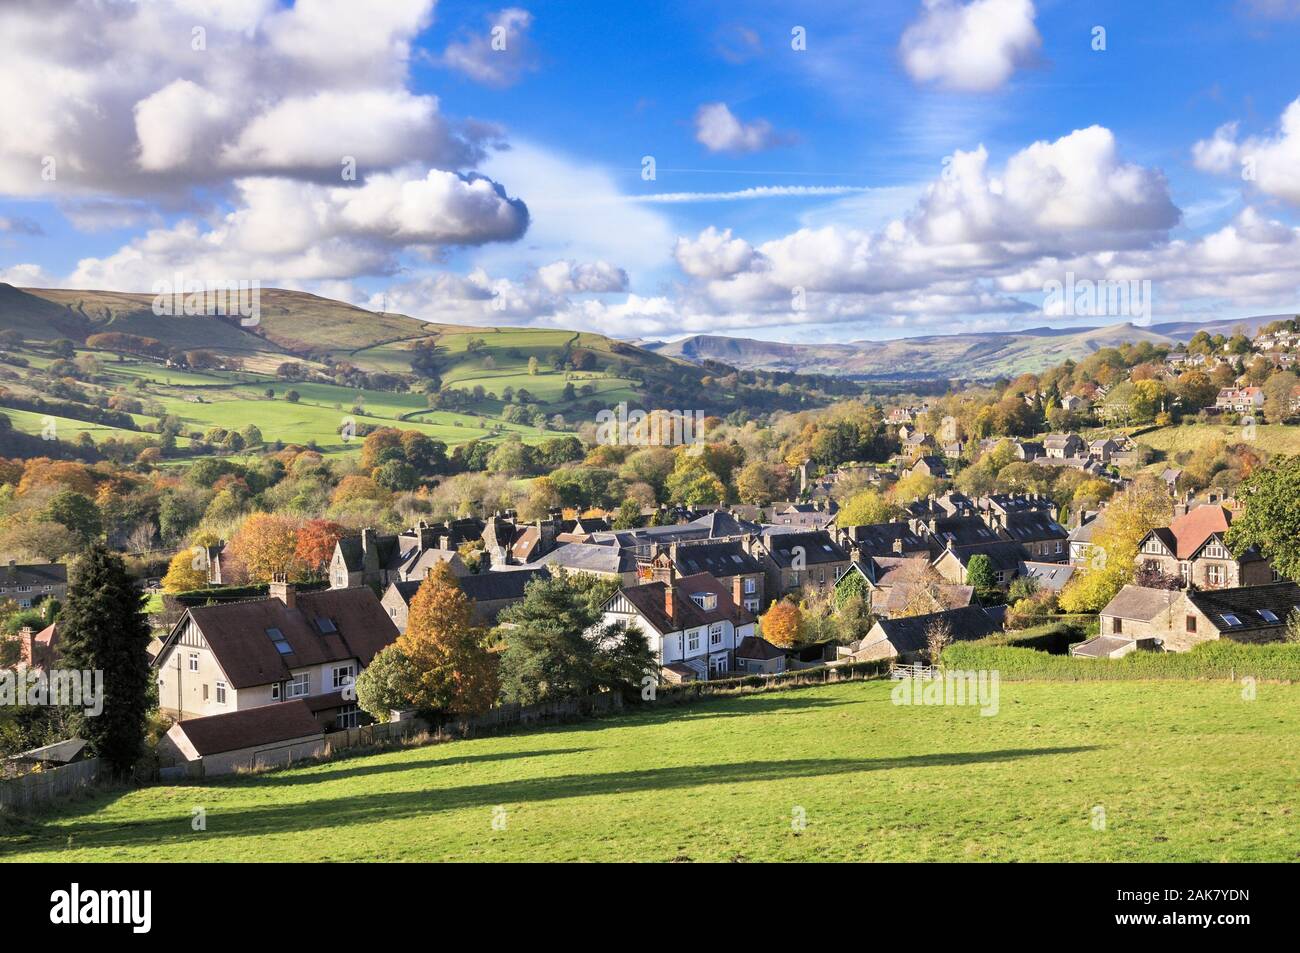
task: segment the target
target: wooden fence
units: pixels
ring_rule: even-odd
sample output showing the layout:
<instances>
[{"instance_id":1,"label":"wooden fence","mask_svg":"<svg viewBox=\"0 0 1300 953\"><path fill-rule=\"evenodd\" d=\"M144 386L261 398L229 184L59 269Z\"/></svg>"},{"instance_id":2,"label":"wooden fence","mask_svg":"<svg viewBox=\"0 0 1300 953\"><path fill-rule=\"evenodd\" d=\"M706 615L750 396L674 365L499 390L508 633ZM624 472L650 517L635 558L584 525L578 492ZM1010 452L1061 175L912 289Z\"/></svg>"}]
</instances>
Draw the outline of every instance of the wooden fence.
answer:
<instances>
[{"instance_id":1,"label":"wooden fence","mask_svg":"<svg viewBox=\"0 0 1300 953\"><path fill-rule=\"evenodd\" d=\"M76 763L33 772L14 778L0 781L0 808L22 810L43 802L67 795L96 783L99 779L101 762L97 757Z\"/></svg>"}]
</instances>

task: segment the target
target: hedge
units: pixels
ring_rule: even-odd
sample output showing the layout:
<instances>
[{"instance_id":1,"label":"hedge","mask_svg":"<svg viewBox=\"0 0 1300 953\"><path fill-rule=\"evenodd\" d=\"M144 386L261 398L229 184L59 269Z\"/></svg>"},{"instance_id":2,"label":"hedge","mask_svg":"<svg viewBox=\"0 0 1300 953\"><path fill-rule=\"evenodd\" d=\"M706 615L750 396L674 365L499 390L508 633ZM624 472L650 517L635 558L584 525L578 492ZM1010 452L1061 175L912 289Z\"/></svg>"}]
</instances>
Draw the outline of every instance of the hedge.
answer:
<instances>
[{"instance_id":1,"label":"hedge","mask_svg":"<svg viewBox=\"0 0 1300 953\"><path fill-rule=\"evenodd\" d=\"M1185 653L1168 653L1139 650L1119 659L1092 659L1050 654L1023 647L974 643L955 643L943 651L942 661L945 668L957 670L998 670L1002 679L1019 680L1095 681L1167 679L1237 679L1245 677L1274 681L1300 682L1300 645L1281 643L1253 645L1217 640L1204 643Z\"/></svg>"}]
</instances>

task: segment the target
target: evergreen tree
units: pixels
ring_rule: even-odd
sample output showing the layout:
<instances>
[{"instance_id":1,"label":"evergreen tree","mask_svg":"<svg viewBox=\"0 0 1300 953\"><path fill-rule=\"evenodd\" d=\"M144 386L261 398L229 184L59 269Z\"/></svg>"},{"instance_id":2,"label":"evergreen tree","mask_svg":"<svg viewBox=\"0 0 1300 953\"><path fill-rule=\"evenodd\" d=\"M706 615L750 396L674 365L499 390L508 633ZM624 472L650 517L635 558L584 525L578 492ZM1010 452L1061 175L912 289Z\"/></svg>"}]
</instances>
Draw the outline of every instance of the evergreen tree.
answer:
<instances>
[{"instance_id":1,"label":"evergreen tree","mask_svg":"<svg viewBox=\"0 0 1300 953\"><path fill-rule=\"evenodd\" d=\"M60 623L61 668L102 672L103 702L102 713L85 719L85 736L98 756L105 760L116 777L128 776L144 749L146 719L150 704L151 673L147 649L151 634L143 608L144 597L128 574L121 558L100 544L87 549L73 564Z\"/></svg>"}]
</instances>

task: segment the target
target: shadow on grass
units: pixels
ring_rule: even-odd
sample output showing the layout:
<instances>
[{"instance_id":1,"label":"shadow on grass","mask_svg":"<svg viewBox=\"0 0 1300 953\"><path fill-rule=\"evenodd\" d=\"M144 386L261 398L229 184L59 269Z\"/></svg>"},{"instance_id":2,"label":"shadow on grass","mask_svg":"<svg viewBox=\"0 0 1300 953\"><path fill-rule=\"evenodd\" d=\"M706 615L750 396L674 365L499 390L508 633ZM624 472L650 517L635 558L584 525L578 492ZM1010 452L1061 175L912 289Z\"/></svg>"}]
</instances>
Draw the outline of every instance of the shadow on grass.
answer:
<instances>
[{"instance_id":1,"label":"shadow on grass","mask_svg":"<svg viewBox=\"0 0 1300 953\"><path fill-rule=\"evenodd\" d=\"M208 812L208 837L259 837L296 832L310 832L325 839L330 829L421 817L457 810L526 804L600 795L654 792L721 784L777 781L898 769L956 767L1094 751L1096 746L1029 748L858 759L802 759L697 765L592 774L575 774L414 791L369 794L231 810L215 808ZM20 850L37 854L52 854L64 849L70 841L77 848L120 848L140 850L147 856L151 849L193 843L188 810L171 817L135 822L73 822L54 828L38 828L0 848L0 856ZM368 772L360 766L353 770L359 777Z\"/></svg>"},{"instance_id":2,"label":"shadow on grass","mask_svg":"<svg viewBox=\"0 0 1300 953\"><path fill-rule=\"evenodd\" d=\"M576 747L492 753L449 757L437 757L446 749L440 745L361 752L345 760L332 761L329 770L307 770L301 765L265 774L240 777L232 786L247 787L277 787L306 785L326 781L426 768L439 768L493 762L512 761L556 755L581 754L593 749ZM350 762L386 754L398 754L404 752L418 752L424 756L411 759L403 759L376 764L348 766Z\"/></svg>"}]
</instances>

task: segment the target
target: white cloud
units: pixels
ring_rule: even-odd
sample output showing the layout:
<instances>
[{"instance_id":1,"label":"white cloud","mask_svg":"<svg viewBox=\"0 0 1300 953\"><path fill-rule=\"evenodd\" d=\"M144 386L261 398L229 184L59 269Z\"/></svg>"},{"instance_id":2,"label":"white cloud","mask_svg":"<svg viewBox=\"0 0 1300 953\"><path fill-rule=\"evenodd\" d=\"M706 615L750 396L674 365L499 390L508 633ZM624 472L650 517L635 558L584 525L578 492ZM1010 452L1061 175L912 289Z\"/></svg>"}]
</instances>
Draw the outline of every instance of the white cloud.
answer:
<instances>
[{"instance_id":1,"label":"white cloud","mask_svg":"<svg viewBox=\"0 0 1300 953\"><path fill-rule=\"evenodd\" d=\"M1222 175L1230 174L1237 175L1260 192L1295 205L1300 205L1300 97L1287 106L1281 117L1277 133L1271 136L1251 137L1238 141L1238 124L1234 122L1220 127L1210 139L1197 142L1192 149L1194 165L1201 170Z\"/></svg>"},{"instance_id":2,"label":"white cloud","mask_svg":"<svg viewBox=\"0 0 1300 953\"><path fill-rule=\"evenodd\" d=\"M432 170L422 177L384 174L353 187L330 187L275 178L244 178L235 182L239 197L236 208L206 229L190 219L168 228L153 229L106 258L84 258L68 281L74 287L148 290L154 282L178 270L196 278L255 278L264 284L345 278L394 272L405 249L433 246L476 244L517 239L527 226L527 210L519 200L508 198L500 186L485 178Z\"/></svg>"},{"instance_id":3,"label":"white cloud","mask_svg":"<svg viewBox=\"0 0 1300 953\"><path fill-rule=\"evenodd\" d=\"M521 8L506 8L490 16L487 32L470 36L448 45L442 56L442 63L485 85L501 88L507 87L517 82L525 71L535 68L528 31L532 24L532 14Z\"/></svg>"},{"instance_id":4,"label":"white cloud","mask_svg":"<svg viewBox=\"0 0 1300 953\"><path fill-rule=\"evenodd\" d=\"M973 0L964 4L958 0L925 0L921 17L906 29L900 40L899 50L905 69L914 80L955 90L981 92L994 90L1006 83L1016 68L1030 63L1042 43L1034 21L1036 13L1032 0Z\"/></svg>"},{"instance_id":5,"label":"white cloud","mask_svg":"<svg viewBox=\"0 0 1300 953\"><path fill-rule=\"evenodd\" d=\"M57 284L57 280L37 264L24 263L11 266L0 271L0 283L5 283L18 287L48 287Z\"/></svg>"},{"instance_id":6,"label":"white cloud","mask_svg":"<svg viewBox=\"0 0 1300 953\"><path fill-rule=\"evenodd\" d=\"M271 172L297 178L340 181L342 156L356 156L361 176L411 162L452 169L472 168L501 135L489 125L453 123L440 114L437 97L413 95L407 88L411 42L431 21L433 0L398 0L370 6L345 0L301 0L284 9L274 1L109 4L74 0L58 4L22 2L0 6L0 128L23 130L23 134L0 137L0 192L17 195L53 195L62 199L97 194L162 197L180 205L193 187L226 187L230 178Z\"/></svg>"},{"instance_id":7,"label":"white cloud","mask_svg":"<svg viewBox=\"0 0 1300 953\"><path fill-rule=\"evenodd\" d=\"M560 260L537 269L538 280L545 289L554 294L568 294L624 292L628 290L628 274L623 270L605 261L579 262Z\"/></svg>"},{"instance_id":8,"label":"white cloud","mask_svg":"<svg viewBox=\"0 0 1300 953\"><path fill-rule=\"evenodd\" d=\"M731 229L720 231L710 225L693 240L684 237L678 238L674 248L674 257L684 272L692 277L713 279L727 277L749 269L755 260L755 250L746 240L732 237Z\"/></svg>"},{"instance_id":9,"label":"white cloud","mask_svg":"<svg viewBox=\"0 0 1300 953\"><path fill-rule=\"evenodd\" d=\"M761 151L788 142L789 137L776 132L768 121L759 119L746 123L736 117L724 102L702 104L694 115L695 138L711 152L735 152L744 153Z\"/></svg>"}]
</instances>

